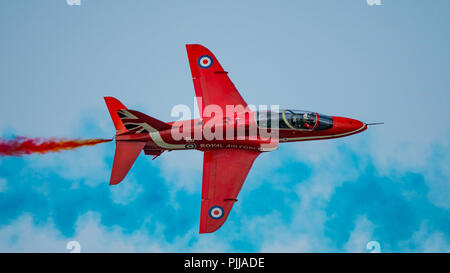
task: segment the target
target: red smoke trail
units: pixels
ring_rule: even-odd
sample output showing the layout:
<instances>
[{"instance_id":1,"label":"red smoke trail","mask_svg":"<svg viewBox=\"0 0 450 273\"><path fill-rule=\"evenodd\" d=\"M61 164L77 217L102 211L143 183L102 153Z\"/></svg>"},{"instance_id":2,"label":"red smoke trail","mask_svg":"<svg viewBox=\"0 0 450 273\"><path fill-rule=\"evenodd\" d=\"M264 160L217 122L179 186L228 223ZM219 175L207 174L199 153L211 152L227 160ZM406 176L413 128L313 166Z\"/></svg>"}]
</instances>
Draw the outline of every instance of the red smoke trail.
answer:
<instances>
[{"instance_id":1,"label":"red smoke trail","mask_svg":"<svg viewBox=\"0 0 450 273\"><path fill-rule=\"evenodd\" d=\"M62 150L68 150L73 149L84 146L92 146L97 144L111 141L111 139L88 139L84 140L78 139L70 140L53 138L47 139L35 138L17 137L11 140L7 140L0 138L0 156L19 156L31 154L35 153L42 154L50 152L58 152Z\"/></svg>"}]
</instances>

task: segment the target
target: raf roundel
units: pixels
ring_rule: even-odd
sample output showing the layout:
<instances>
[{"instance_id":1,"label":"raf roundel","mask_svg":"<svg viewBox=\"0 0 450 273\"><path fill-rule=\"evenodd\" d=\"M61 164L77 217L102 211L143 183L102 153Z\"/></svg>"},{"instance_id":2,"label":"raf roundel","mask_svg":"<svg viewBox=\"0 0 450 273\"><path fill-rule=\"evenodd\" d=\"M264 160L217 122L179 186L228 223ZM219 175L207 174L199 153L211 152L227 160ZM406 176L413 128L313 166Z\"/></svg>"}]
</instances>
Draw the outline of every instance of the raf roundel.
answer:
<instances>
[{"instance_id":1,"label":"raf roundel","mask_svg":"<svg viewBox=\"0 0 450 273\"><path fill-rule=\"evenodd\" d=\"M196 148L196 144L192 143L189 143L185 145L185 148L188 149L195 149Z\"/></svg>"},{"instance_id":2,"label":"raf roundel","mask_svg":"<svg viewBox=\"0 0 450 273\"><path fill-rule=\"evenodd\" d=\"M205 55L201 56L198 60L198 63L200 67L205 68L209 68L213 63L213 61L211 57L207 55Z\"/></svg>"},{"instance_id":3,"label":"raf roundel","mask_svg":"<svg viewBox=\"0 0 450 273\"><path fill-rule=\"evenodd\" d=\"M214 219L219 219L223 217L224 213L224 211L222 207L218 206L214 206L210 208L209 212L209 216Z\"/></svg>"}]
</instances>

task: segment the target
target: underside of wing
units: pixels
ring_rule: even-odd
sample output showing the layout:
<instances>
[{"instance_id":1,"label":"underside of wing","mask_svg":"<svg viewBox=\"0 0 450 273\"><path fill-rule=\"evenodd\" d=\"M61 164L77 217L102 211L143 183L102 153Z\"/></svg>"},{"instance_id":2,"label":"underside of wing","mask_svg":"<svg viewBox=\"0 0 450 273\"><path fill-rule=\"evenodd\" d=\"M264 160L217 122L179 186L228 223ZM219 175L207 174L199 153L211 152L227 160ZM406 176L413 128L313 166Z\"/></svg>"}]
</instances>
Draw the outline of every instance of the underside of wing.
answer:
<instances>
[{"instance_id":1,"label":"underside of wing","mask_svg":"<svg viewBox=\"0 0 450 273\"><path fill-rule=\"evenodd\" d=\"M210 233L215 231L220 228L227 218L235 202L250 169L254 161L260 152L256 151L232 149L227 150L208 151L204 152L201 212L200 223L200 233Z\"/></svg>"},{"instance_id":2,"label":"underside of wing","mask_svg":"<svg viewBox=\"0 0 450 273\"><path fill-rule=\"evenodd\" d=\"M247 108L247 105L232 82L229 78L226 71L222 67L217 59L210 50L201 45L195 44L188 44L186 47L195 90L198 101L200 116L203 117L203 113L206 107L210 105L216 105L222 109L224 116L226 113L226 105L236 106L243 110Z\"/></svg>"}]
</instances>

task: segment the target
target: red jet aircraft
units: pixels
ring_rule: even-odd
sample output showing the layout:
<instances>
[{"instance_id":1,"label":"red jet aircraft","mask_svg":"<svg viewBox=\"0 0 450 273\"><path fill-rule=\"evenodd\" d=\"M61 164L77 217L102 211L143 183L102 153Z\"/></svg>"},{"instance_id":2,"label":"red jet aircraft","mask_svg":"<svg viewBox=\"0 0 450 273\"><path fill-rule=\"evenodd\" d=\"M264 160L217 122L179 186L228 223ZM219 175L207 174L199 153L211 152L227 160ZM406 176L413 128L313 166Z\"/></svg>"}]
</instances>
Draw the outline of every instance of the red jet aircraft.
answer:
<instances>
[{"instance_id":1,"label":"red jet aircraft","mask_svg":"<svg viewBox=\"0 0 450 273\"><path fill-rule=\"evenodd\" d=\"M201 209L199 233L210 233L216 231L226 220L235 202L254 160L263 152L276 150L279 143L300 141L330 139L347 136L362 132L370 125L357 120L343 117L329 116L313 112L284 109L277 111L252 111L239 93L216 57L206 47L196 44L188 44L186 47L201 119L167 123L133 110L128 109L114 97L104 97L116 130L116 148L110 181L110 185L120 184L143 149L146 155L153 155L155 159L165 151L198 149L204 153ZM266 129L270 136L263 136L260 129ZM231 106L233 112L227 110Z\"/></svg>"}]
</instances>

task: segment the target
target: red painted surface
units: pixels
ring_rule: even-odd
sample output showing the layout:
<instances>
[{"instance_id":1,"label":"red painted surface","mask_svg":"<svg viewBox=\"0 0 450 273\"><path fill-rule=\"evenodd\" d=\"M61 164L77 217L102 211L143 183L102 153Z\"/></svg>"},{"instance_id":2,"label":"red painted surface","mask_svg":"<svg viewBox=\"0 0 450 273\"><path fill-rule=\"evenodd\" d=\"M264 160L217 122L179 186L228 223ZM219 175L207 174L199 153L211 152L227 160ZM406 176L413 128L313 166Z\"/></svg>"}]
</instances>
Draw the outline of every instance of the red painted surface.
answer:
<instances>
[{"instance_id":1,"label":"red painted surface","mask_svg":"<svg viewBox=\"0 0 450 273\"><path fill-rule=\"evenodd\" d=\"M262 137L259 130L252 130L257 128L256 113L251 111L231 81L216 57L206 48L200 45L186 45L196 95L199 99L199 106L202 119L166 123L134 110L128 110L116 99L109 97L104 98L117 131L116 138L117 145L110 184L116 184L121 183L142 149L146 155L152 155L156 158L167 150L187 150L196 149L204 152L201 211L200 222L200 233L208 233L216 231L226 220L234 204L237 200L238 195L254 161L261 152L276 150L279 143L288 142L329 139L347 136L362 132L367 129L367 125L358 120L336 116L332 117L332 125L330 129L318 130L321 117L316 113L316 122L305 129L281 128L274 129L279 133L277 138L269 139ZM215 105L223 112L224 116L207 115L205 111L210 105ZM242 107L238 111L229 113L226 110L229 105ZM206 131L218 132L213 139L202 133ZM184 136L176 139L177 133Z\"/></svg>"}]
</instances>

